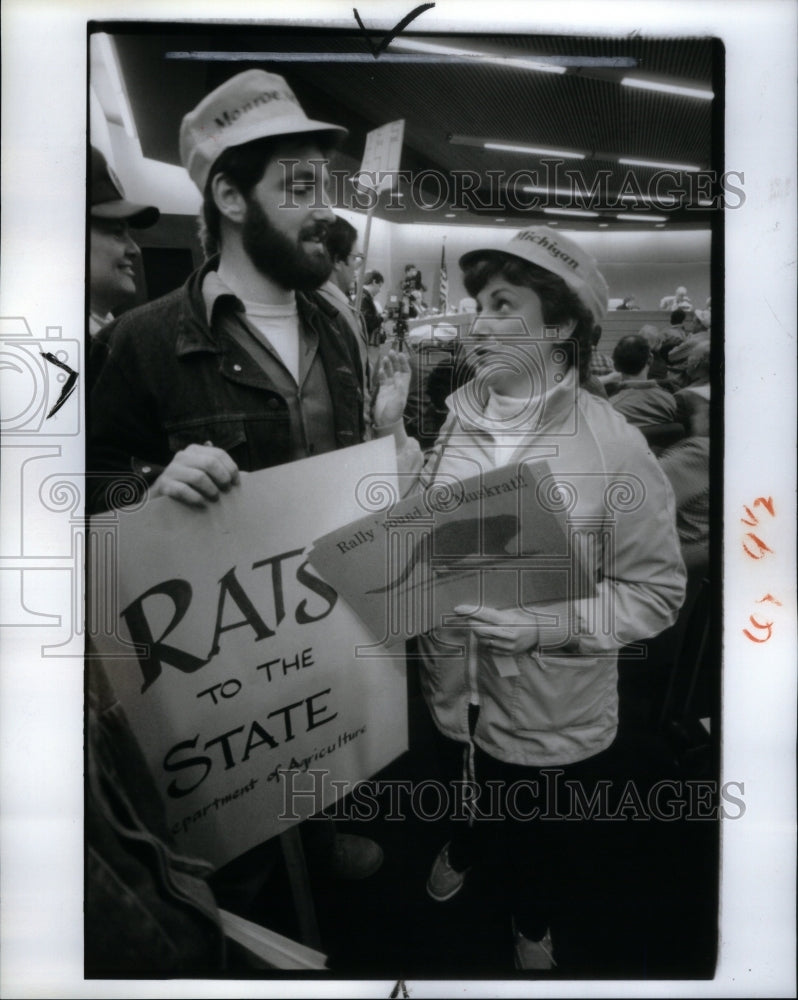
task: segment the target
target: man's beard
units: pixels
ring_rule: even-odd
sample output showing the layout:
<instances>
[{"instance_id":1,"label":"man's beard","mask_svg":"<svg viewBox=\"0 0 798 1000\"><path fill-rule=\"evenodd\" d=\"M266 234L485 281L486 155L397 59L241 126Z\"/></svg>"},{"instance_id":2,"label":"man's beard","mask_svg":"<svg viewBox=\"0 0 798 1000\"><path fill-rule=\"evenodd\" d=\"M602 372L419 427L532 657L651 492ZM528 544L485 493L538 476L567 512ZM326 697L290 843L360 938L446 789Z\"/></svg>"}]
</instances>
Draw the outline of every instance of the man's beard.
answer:
<instances>
[{"instance_id":1,"label":"man's beard","mask_svg":"<svg viewBox=\"0 0 798 1000\"><path fill-rule=\"evenodd\" d=\"M324 244L328 225L320 221L312 221L302 228L296 241L292 241L269 220L260 204L253 199L247 199L247 211L242 231L243 247L254 265L262 274L284 288L301 291L309 291L319 287L331 276L332 262ZM320 241L317 251L309 254L303 248L300 242L318 237Z\"/></svg>"}]
</instances>

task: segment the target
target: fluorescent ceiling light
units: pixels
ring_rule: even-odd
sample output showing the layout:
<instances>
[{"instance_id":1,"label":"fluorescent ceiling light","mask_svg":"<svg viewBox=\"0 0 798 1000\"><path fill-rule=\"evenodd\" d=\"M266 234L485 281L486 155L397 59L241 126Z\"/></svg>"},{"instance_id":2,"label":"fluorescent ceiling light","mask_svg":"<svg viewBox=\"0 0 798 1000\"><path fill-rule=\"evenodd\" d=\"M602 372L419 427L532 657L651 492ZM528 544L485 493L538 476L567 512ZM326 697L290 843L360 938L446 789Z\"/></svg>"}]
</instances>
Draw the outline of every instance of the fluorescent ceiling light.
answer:
<instances>
[{"instance_id":1,"label":"fluorescent ceiling light","mask_svg":"<svg viewBox=\"0 0 798 1000\"><path fill-rule=\"evenodd\" d=\"M675 205L679 202L676 197L668 195L660 196L654 196L642 194L638 195L634 194L621 195L620 200L624 202L631 202L652 203L663 206L668 205Z\"/></svg>"},{"instance_id":2,"label":"fluorescent ceiling light","mask_svg":"<svg viewBox=\"0 0 798 1000\"><path fill-rule=\"evenodd\" d=\"M489 141L485 141L480 144L486 149L549 156L557 156L565 158L582 159L586 159L586 154L577 151L569 150L562 150L545 147L541 147L528 145L511 144Z\"/></svg>"},{"instance_id":3,"label":"fluorescent ceiling light","mask_svg":"<svg viewBox=\"0 0 798 1000\"><path fill-rule=\"evenodd\" d=\"M558 214L593 218L598 217L599 213L595 211L571 209L565 208L551 208L547 207L542 209L543 213L548 214Z\"/></svg>"},{"instance_id":4,"label":"fluorescent ceiling light","mask_svg":"<svg viewBox=\"0 0 798 1000\"><path fill-rule=\"evenodd\" d=\"M651 90L663 93L709 100L714 99L714 93L710 90L703 88L664 83L654 80L649 80L638 77L623 77L620 85L637 89Z\"/></svg>"},{"instance_id":5,"label":"fluorescent ceiling light","mask_svg":"<svg viewBox=\"0 0 798 1000\"><path fill-rule=\"evenodd\" d=\"M542 186L528 185L522 185L521 190L530 193L536 193L573 198L580 195L572 189L556 188L550 188Z\"/></svg>"},{"instance_id":6,"label":"fluorescent ceiling light","mask_svg":"<svg viewBox=\"0 0 798 1000\"><path fill-rule=\"evenodd\" d=\"M521 190L530 193L545 194L556 197L566 197L574 201L587 197L591 192L581 191L576 187L571 189L557 188L548 188L543 186L529 185L522 185ZM679 202L676 197L668 195L658 196L648 195L642 194L625 194L619 196L622 202L630 202L653 203L657 205L675 205ZM608 192L608 200L612 201L618 196Z\"/></svg>"},{"instance_id":7,"label":"fluorescent ceiling light","mask_svg":"<svg viewBox=\"0 0 798 1000\"><path fill-rule=\"evenodd\" d=\"M627 221L643 222L647 223L654 222L667 222L667 217L651 215L643 215L626 213L616 214L616 219Z\"/></svg>"},{"instance_id":8,"label":"fluorescent ceiling light","mask_svg":"<svg viewBox=\"0 0 798 1000\"><path fill-rule=\"evenodd\" d=\"M105 33L97 33L93 38L103 64L106 70L118 113L126 135L131 139L137 139L137 132L114 45L109 35Z\"/></svg>"},{"instance_id":9,"label":"fluorescent ceiling light","mask_svg":"<svg viewBox=\"0 0 798 1000\"><path fill-rule=\"evenodd\" d=\"M545 57L538 59L523 57L507 57L487 54L478 51L401 38L391 39L390 46L391 50L397 49L444 56L466 58L473 61L515 69L558 74L566 73L566 68L553 62L544 61Z\"/></svg>"},{"instance_id":10,"label":"fluorescent ceiling light","mask_svg":"<svg viewBox=\"0 0 798 1000\"><path fill-rule=\"evenodd\" d=\"M688 172L695 172L700 171L701 167L693 164L681 164L664 162L641 159L625 158L618 157L617 163L625 165L648 167L660 169L680 170Z\"/></svg>"}]
</instances>

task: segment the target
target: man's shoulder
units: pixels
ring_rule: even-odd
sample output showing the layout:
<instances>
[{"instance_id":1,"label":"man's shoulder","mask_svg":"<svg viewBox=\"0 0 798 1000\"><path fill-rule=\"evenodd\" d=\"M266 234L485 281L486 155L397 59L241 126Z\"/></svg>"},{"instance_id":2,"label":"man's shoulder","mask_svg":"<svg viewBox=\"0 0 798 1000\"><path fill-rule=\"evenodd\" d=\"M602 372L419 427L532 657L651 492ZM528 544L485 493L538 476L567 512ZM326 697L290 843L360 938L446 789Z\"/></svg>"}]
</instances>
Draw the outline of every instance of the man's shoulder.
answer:
<instances>
[{"instance_id":1,"label":"man's shoulder","mask_svg":"<svg viewBox=\"0 0 798 1000\"><path fill-rule=\"evenodd\" d=\"M314 324L320 333L331 333L354 341L354 336L348 321L339 308L325 294L323 288L312 291L297 293L297 299L298 311L301 318Z\"/></svg>"},{"instance_id":2,"label":"man's shoulder","mask_svg":"<svg viewBox=\"0 0 798 1000\"><path fill-rule=\"evenodd\" d=\"M307 316L318 314L327 319L334 319L339 316L339 310L333 303L328 287L330 283L329 281L317 289L300 292L296 295L299 313Z\"/></svg>"},{"instance_id":3,"label":"man's shoulder","mask_svg":"<svg viewBox=\"0 0 798 1000\"><path fill-rule=\"evenodd\" d=\"M97 336L98 341L109 344L121 344L132 338L138 339L156 334L167 339L170 333L176 334L178 318L186 307L187 293L183 286L159 298L130 309L104 328Z\"/></svg>"}]
</instances>

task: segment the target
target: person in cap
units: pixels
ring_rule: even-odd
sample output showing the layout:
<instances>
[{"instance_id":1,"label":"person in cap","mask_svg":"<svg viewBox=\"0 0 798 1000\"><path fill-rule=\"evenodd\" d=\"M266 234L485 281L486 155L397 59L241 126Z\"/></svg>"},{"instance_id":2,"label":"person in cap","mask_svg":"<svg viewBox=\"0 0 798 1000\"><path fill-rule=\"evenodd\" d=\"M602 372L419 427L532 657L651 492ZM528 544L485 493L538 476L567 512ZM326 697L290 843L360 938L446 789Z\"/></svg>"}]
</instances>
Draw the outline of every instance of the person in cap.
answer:
<instances>
[{"instance_id":1,"label":"person in cap","mask_svg":"<svg viewBox=\"0 0 798 1000\"><path fill-rule=\"evenodd\" d=\"M141 250L131 236L131 228L142 229L152 227L158 220L161 212L155 207L131 203L126 199L120 182L100 150L92 146L90 150L91 162L89 228L89 331L92 336L114 319L114 311L130 303L136 296L136 269Z\"/></svg>"},{"instance_id":2,"label":"person in cap","mask_svg":"<svg viewBox=\"0 0 798 1000\"><path fill-rule=\"evenodd\" d=\"M203 196L201 230L208 261L178 290L123 315L95 337L91 360L88 459L92 486L86 503L92 512L113 506L115 496L128 504L145 492L196 508L205 507L239 484L239 471L255 471L357 444L364 440L364 400L359 349L345 320L315 293L333 269L325 238L334 218L328 199L328 153L345 128L309 118L283 77L260 70L249 70L226 80L184 117L180 131L180 159ZM345 877L364 877L377 870L383 858L379 846L364 838L338 836L333 843L333 870ZM129 487L123 498L115 486Z\"/></svg>"},{"instance_id":3,"label":"person in cap","mask_svg":"<svg viewBox=\"0 0 798 1000\"><path fill-rule=\"evenodd\" d=\"M184 117L180 131L181 161L202 194L201 231L208 260L183 287L158 300L127 313L95 338L91 393L93 420L89 432L89 460L96 477L89 508L102 509L115 480L134 471L151 496L165 496L202 508L237 483L239 470L253 471L362 442L364 435L362 369L357 345L346 321L316 293L333 269L325 238L334 218L327 195L329 151L346 129L309 118L282 76L251 69L226 80Z\"/></svg>"},{"instance_id":4,"label":"person in cap","mask_svg":"<svg viewBox=\"0 0 798 1000\"><path fill-rule=\"evenodd\" d=\"M555 768L578 785L587 801L610 771L618 718L617 655L621 646L659 633L674 622L684 595L685 573L679 547L672 490L641 434L606 402L581 388L590 366L593 329L607 310L607 286L594 260L576 242L541 226L520 231L507 243L468 252L460 259L466 291L478 301L478 316L465 342L475 377L446 400L449 412L433 450L423 460L417 443L406 440L400 418L409 365L401 355L383 360L378 379L398 401L381 416L393 419L401 473L415 476L415 489L447 486L502 466L514 477L522 466L554 490L571 523L571 539L588 570L592 588L570 600L564 595L538 606L459 605L429 633L419 637L422 689L436 726L455 749L476 800L473 823L452 822L452 837L436 858L426 888L434 900L445 901L461 890L471 866L501 866L515 928L515 963L522 968L551 969L556 963L550 930L559 886L568 873L572 850L589 851L588 825L556 822L557 809L545 801L545 768ZM485 569L484 586L488 589L491 575L504 570Z\"/></svg>"},{"instance_id":5,"label":"person in cap","mask_svg":"<svg viewBox=\"0 0 798 1000\"><path fill-rule=\"evenodd\" d=\"M206 880L212 868L200 859L179 856L167 825L163 804L127 718L89 639L87 669L86 742L84 960L87 976L126 976L146 973L166 975L218 975L226 966L226 943L216 902ZM101 151L92 146L89 197L89 332L92 337L114 320L113 311L130 303L136 292L135 270L140 251L129 229L151 227L160 217L159 209L127 201L121 184Z\"/></svg>"}]
</instances>

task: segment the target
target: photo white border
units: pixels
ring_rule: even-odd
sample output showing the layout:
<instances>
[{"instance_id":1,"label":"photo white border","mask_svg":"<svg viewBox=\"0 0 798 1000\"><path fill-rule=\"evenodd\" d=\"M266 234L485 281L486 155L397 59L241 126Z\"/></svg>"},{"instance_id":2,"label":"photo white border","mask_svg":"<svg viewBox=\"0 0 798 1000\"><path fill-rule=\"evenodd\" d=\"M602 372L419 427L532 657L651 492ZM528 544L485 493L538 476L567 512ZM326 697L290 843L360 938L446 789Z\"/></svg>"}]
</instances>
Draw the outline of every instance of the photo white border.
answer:
<instances>
[{"instance_id":1,"label":"photo white border","mask_svg":"<svg viewBox=\"0 0 798 1000\"><path fill-rule=\"evenodd\" d=\"M795 532L796 356L796 3L792 0L649 0L529 2L482 5L461 0L441 0L408 30L629 34L721 37L726 47L726 169L744 172L745 205L726 218L726 357L724 579L724 719L723 779L745 782L746 815L722 826L722 920L718 972L714 981L469 982L456 985L460 996L795 996L795 716L796 694ZM33 629L4 630L0 637L3 667L0 679L1 868L0 993L7 997L389 996L393 982L270 981L84 981L82 977L82 707L82 665L77 659L41 661ZM87 20L274 20L271 5L237 0L63 2L59 0L5 0L2 9L2 262L0 316L25 316L35 337L58 325L66 338L83 339L86 64ZM772 641L756 648L742 636L761 573L742 553L740 515L756 495L772 495L777 509L767 587L781 599ZM351 2L305 3L298 23L355 28ZM390 30L416 3L353 1L366 25ZM410 996L452 996L453 983L409 982ZM64 468L73 473L83 468L80 438L64 443ZM15 526L2 521L3 547ZM4 483L4 509L13 484Z\"/></svg>"}]
</instances>

